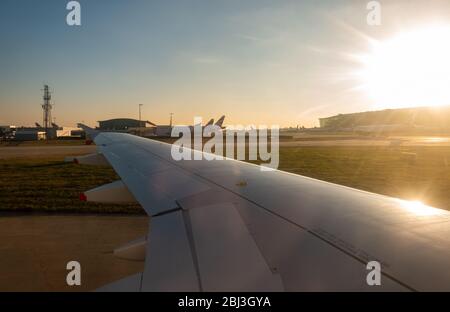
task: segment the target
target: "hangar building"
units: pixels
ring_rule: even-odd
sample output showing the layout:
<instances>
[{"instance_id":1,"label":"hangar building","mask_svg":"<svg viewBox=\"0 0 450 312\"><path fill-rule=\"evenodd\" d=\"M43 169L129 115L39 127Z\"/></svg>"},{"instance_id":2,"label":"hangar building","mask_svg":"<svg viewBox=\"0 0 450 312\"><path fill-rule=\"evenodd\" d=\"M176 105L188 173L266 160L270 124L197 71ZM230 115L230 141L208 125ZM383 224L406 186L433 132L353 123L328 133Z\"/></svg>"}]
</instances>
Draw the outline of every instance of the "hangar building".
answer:
<instances>
[{"instance_id":1,"label":"hangar building","mask_svg":"<svg viewBox=\"0 0 450 312\"><path fill-rule=\"evenodd\" d=\"M135 119L123 118L116 118L118 119L113 119L101 121L98 121L99 125L98 129L104 131L126 131L133 128L143 128L147 127L147 125L155 126L154 124L149 121L140 121Z\"/></svg>"}]
</instances>

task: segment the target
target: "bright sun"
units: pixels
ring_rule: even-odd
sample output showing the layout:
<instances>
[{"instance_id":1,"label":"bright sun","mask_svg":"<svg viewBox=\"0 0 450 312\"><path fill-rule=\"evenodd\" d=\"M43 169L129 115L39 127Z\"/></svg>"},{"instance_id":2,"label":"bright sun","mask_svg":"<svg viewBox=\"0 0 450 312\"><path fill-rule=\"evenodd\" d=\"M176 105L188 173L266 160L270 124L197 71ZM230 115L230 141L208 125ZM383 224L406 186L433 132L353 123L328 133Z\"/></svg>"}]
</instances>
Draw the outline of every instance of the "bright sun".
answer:
<instances>
[{"instance_id":1,"label":"bright sun","mask_svg":"<svg viewBox=\"0 0 450 312\"><path fill-rule=\"evenodd\" d=\"M392 107L433 106L450 105L450 26L434 26L400 34L385 42L374 42L371 53L360 58L363 64L363 70L357 73L362 80L363 87L377 106Z\"/></svg>"}]
</instances>

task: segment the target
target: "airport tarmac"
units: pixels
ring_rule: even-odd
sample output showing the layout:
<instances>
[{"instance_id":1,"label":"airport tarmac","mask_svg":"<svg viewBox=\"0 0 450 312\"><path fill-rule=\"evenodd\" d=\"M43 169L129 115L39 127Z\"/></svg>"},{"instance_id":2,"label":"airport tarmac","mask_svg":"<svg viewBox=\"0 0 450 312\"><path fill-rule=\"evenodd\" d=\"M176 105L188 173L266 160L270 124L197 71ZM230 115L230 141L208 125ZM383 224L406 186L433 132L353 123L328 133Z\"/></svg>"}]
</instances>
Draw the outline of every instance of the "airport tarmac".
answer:
<instances>
[{"instance_id":1,"label":"airport tarmac","mask_svg":"<svg viewBox=\"0 0 450 312\"><path fill-rule=\"evenodd\" d=\"M2 214L0 218L0 291L90 291L106 284L143 270L144 262L130 261L119 259L111 253L114 249L132 240L147 234L148 230L148 217L144 216L77 215L14 215ZM66 282L67 273L66 266L69 261L78 261L81 266L81 286L68 286Z\"/></svg>"},{"instance_id":2,"label":"airport tarmac","mask_svg":"<svg viewBox=\"0 0 450 312\"><path fill-rule=\"evenodd\" d=\"M374 146L378 147L401 146L407 147L420 146L426 147L427 146L435 146L439 147L450 146L450 138L444 137L393 137L391 138L363 138L359 139L353 138L340 138L336 139L330 138L321 138L316 140L312 139L297 139L286 141L280 141L279 144L280 147L345 147L365 147Z\"/></svg>"},{"instance_id":3,"label":"airport tarmac","mask_svg":"<svg viewBox=\"0 0 450 312\"><path fill-rule=\"evenodd\" d=\"M302 136L296 135L293 140L283 141L279 143L280 147L322 146L411 146L450 146L450 137L438 136L394 136L386 138L380 137L368 137L342 136L313 136L315 135ZM95 145L47 145L49 146L41 145L22 146L0 146L0 159L39 157L57 156L78 155L93 153L96 151Z\"/></svg>"},{"instance_id":4,"label":"airport tarmac","mask_svg":"<svg viewBox=\"0 0 450 312\"><path fill-rule=\"evenodd\" d=\"M33 157L37 158L40 157L58 156L75 155L81 155L95 152L97 146L91 145L78 145L70 146L50 145L22 146L0 146L0 159L3 159Z\"/></svg>"},{"instance_id":5,"label":"airport tarmac","mask_svg":"<svg viewBox=\"0 0 450 312\"><path fill-rule=\"evenodd\" d=\"M316 137L312 136L304 137L299 136L290 141L284 141L280 142L280 147L290 147L313 146L350 146L354 147L359 146L403 146L407 147L420 146L437 146L441 147L446 146L450 146L450 138L441 136L403 136L381 137L341 137L333 138L333 136L322 136Z\"/></svg>"}]
</instances>

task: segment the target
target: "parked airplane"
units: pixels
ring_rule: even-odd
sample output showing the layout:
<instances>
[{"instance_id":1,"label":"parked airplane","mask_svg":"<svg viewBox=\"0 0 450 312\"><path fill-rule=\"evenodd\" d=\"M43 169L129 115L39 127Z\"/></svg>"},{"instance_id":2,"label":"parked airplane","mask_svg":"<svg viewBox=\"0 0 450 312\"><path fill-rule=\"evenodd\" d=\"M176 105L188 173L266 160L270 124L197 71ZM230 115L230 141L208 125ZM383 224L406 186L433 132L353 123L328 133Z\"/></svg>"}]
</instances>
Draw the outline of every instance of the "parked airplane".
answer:
<instances>
[{"instance_id":1,"label":"parked airplane","mask_svg":"<svg viewBox=\"0 0 450 312\"><path fill-rule=\"evenodd\" d=\"M95 141L99 153L77 158L79 163L94 164L110 164L120 177L120 181L93 189L83 194L83 200L99 202L138 202L151 218L148 235L115 250L114 254L121 258L145 261L144 271L103 287L99 291L450 291L450 212L425 205L358 190L280 171L261 171L259 166L230 159L216 160L174 161L171 156L171 145L123 133L100 133L80 124ZM380 283L374 286L368 282L368 263L373 261L380 264Z\"/></svg>"},{"instance_id":2,"label":"parked airplane","mask_svg":"<svg viewBox=\"0 0 450 312\"><path fill-rule=\"evenodd\" d=\"M159 126L159 124L156 128L155 134L158 136L162 136L169 137L172 135L173 126L169 125ZM226 116L223 116L214 124L214 119L209 120L203 127L202 125L202 134L205 128L205 127L214 125L220 127L222 129L224 129L223 124L225 117ZM194 131L194 127L200 125L195 125L193 126L189 126L191 133L195 132Z\"/></svg>"},{"instance_id":3,"label":"parked airplane","mask_svg":"<svg viewBox=\"0 0 450 312\"><path fill-rule=\"evenodd\" d=\"M223 125L225 119L225 115L224 115L220 117L218 121L217 121L215 125L221 127L222 129L224 128Z\"/></svg>"},{"instance_id":4,"label":"parked airplane","mask_svg":"<svg viewBox=\"0 0 450 312\"><path fill-rule=\"evenodd\" d=\"M53 128L60 128L59 125L55 124L57 123L52 122L51 124ZM37 122L35 122L35 126L38 128L44 128Z\"/></svg>"},{"instance_id":5,"label":"parked airplane","mask_svg":"<svg viewBox=\"0 0 450 312\"><path fill-rule=\"evenodd\" d=\"M225 115L224 115L219 118L219 120L215 123L214 124L214 119L209 120L203 127L202 125L202 130L204 130L207 126L211 126L214 125L221 128L222 129L224 129L223 124L225 119ZM202 124L197 124L193 126L189 126L192 132L194 131L194 127L196 126L200 126Z\"/></svg>"}]
</instances>

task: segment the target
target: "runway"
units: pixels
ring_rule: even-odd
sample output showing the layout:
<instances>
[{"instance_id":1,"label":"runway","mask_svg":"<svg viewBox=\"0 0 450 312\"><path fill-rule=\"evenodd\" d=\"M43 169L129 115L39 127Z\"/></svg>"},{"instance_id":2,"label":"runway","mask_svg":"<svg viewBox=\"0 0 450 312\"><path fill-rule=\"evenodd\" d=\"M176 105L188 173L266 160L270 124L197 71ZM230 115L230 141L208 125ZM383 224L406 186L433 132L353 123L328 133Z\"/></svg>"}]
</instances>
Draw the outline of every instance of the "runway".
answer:
<instances>
[{"instance_id":1,"label":"runway","mask_svg":"<svg viewBox=\"0 0 450 312\"><path fill-rule=\"evenodd\" d=\"M144 262L127 261L119 259L112 254L113 249L141 236L146 235L148 230L148 218L144 216L74 215L14 215L2 214L0 218L0 291L90 291L111 282L143 270ZM81 286L75 286L69 287L66 282L67 271L66 266L69 261L78 261L81 266Z\"/></svg>"}]
</instances>

